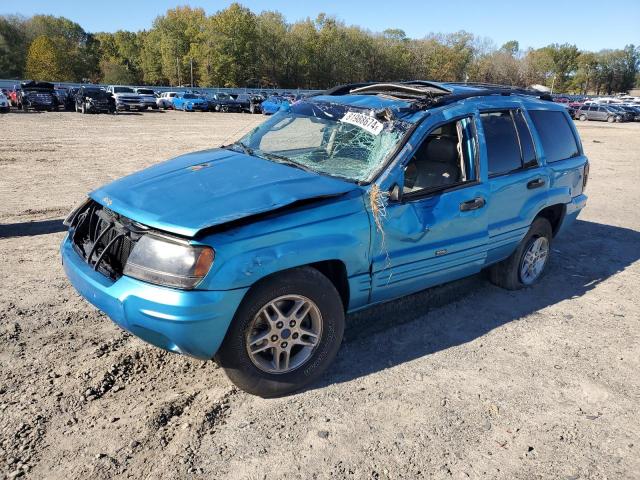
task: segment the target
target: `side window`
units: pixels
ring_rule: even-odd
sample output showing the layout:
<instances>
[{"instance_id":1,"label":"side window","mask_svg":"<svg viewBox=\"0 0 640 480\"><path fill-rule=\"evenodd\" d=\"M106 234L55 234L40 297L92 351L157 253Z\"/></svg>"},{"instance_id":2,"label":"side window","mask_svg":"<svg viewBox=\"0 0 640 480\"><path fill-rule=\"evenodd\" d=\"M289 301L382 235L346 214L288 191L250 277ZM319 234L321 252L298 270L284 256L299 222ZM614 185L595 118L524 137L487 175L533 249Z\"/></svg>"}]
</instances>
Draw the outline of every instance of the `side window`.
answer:
<instances>
[{"instance_id":1,"label":"side window","mask_svg":"<svg viewBox=\"0 0 640 480\"><path fill-rule=\"evenodd\" d=\"M466 118L442 125L431 131L425 138L417 149L405 169L404 194L441 189L454 185L475 181L477 177L475 162L477 150L475 136L475 129L471 118Z\"/></svg>"},{"instance_id":2,"label":"side window","mask_svg":"<svg viewBox=\"0 0 640 480\"><path fill-rule=\"evenodd\" d=\"M525 168L538 165L538 163L531 133L527 123L521 110L516 110L513 115L518 135L521 151L522 161Z\"/></svg>"},{"instance_id":3,"label":"side window","mask_svg":"<svg viewBox=\"0 0 640 480\"><path fill-rule=\"evenodd\" d=\"M510 110L506 111L486 112L480 114L485 137L488 159L488 172L489 176L507 173L522 168L522 159L520 146L514 121Z\"/></svg>"},{"instance_id":4,"label":"side window","mask_svg":"<svg viewBox=\"0 0 640 480\"><path fill-rule=\"evenodd\" d=\"M529 114L532 120L533 124L539 135L546 158L547 162L554 162L574 157L579 155L579 148L574 133L564 113L559 111L539 110L529 110Z\"/></svg>"}]
</instances>

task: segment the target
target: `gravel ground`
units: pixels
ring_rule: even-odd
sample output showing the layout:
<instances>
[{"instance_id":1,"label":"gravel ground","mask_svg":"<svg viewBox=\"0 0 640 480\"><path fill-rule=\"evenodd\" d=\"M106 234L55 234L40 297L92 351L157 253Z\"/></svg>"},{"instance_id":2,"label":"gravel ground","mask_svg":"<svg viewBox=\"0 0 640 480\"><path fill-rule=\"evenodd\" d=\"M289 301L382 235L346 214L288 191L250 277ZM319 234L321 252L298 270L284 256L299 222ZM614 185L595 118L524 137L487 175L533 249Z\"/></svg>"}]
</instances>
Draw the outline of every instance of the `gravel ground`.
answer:
<instances>
[{"instance_id":1,"label":"gravel ground","mask_svg":"<svg viewBox=\"0 0 640 480\"><path fill-rule=\"evenodd\" d=\"M78 296L64 277L57 248L64 235L61 219L93 187L172 156L231 141L261 121L261 117L239 114L152 112L136 115L84 115L59 113L0 115L0 272L0 479L21 477L37 479L174 478L367 478L640 479L640 212L640 124L579 124L579 129L592 164L588 205L572 232L556 240L548 276L536 287L516 292L503 291L478 276L366 311L349 318L346 340L332 369L307 391L282 399L263 400L236 390L212 361L205 363L161 351L126 334Z\"/></svg>"}]
</instances>

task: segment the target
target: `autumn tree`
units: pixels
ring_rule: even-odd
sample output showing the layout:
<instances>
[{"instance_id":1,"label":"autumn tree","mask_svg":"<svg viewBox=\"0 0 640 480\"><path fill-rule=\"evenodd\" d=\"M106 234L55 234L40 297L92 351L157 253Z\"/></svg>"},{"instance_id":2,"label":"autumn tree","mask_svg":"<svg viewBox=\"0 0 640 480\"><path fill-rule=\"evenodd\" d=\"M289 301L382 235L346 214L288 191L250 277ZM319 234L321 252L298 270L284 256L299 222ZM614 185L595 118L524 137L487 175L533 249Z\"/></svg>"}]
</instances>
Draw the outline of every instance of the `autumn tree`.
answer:
<instances>
[{"instance_id":1,"label":"autumn tree","mask_svg":"<svg viewBox=\"0 0 640 480\"><path fill-rule=\"evenodd\" d=\"M50 38L44 35L39 35L31 44L28 53L26 61L25 73L28 78L36 80L62 81L69 80L69 71L65 67L65 59L60 56L58 48Z\"/></svg>"}]
</instances>

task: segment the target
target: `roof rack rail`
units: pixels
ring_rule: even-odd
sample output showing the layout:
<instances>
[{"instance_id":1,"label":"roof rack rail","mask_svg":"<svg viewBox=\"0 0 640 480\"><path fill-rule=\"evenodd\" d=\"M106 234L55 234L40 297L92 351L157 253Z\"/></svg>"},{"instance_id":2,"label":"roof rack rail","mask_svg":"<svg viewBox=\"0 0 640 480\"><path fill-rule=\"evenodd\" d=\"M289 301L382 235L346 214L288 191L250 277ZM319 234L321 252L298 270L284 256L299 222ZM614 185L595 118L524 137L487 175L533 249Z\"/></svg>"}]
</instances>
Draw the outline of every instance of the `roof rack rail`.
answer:
<instances>
[{"instance_id":1,"label":"roof rack rail","mask_svg":"<svg viewBox=\"0 0 640 480\"><path fill-rule=\"evenodd\" d=\"M552 97L549 93L532 90L519 87L515 87L487 84L482 84L458 83L455 85L475 87L482 87L485 89L473 90L462 92L435 99L434 103L441 105L451 103L468 98L499 95L504 96L519 95L535 97L543 100L552 101Z\"/></svg>"},{"instance_id":2,"label":"roof rack rail","mask_svg":"<svg viewBox=\"0 0 640 480\"><path fill-rule=\"evenodd\" d=\"M339 85L332 88L328 89L318 95L338 96L348 94L353 89L362 87L373 84L375 82L362 82L358 83L354 83Z\"/></svg>"},{"instance_id":3,"label":"roof rack rail","mask_svg":"<svg viewBox=\"0 0 640 480\"><path fill-rule=\"evenodd\" d=\"M552 100L550 93L519 87L477 82L447 82L439 83L420 80L412 81L390 82L365 82L340 85L325 91L321 95L339 96L354 93L372 94L376 93L399 94L403 97L421 102L426 101L422 108L435 105L443 105L468 98L498 95L506 96L515 95L524 95L539 98L543 100ZM457 93L447 86L470 87L474 89Z\"/></svg>"}]
</instances>

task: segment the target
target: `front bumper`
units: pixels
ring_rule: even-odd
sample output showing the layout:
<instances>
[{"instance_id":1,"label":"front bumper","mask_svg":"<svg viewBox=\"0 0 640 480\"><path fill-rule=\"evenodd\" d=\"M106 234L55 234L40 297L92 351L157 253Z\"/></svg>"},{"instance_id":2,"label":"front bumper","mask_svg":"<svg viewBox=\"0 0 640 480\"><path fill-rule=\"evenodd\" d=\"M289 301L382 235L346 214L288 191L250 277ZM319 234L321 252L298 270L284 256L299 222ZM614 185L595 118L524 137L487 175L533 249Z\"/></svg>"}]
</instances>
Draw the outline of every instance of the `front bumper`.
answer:
<instances>
[{"instance_id":1,"label":"front bumper","mask_svg":"<svg viewBox=\"0 0 640 480\"><path fill-rule=\"evenodd\" d=\"M242 289L223 291L185 291L154 285L124 276L115 282L95 271L74 251L68 235L61 245L62 262L67 276L78 293L109 317L122 328L147 342L163 349L205 360L213 357L222 342L233 317L247 289Z\"/></svg>"},{"instance_id":2,"label":"front bumper","mask_svg":"<svg viewBox=\"0 0 640 480\"><path fill-rule=\"evenodd\" d=\"M208 105L206 104L197 103L195 104L185 104L185 109L189 111L207 111L208 109Z\"/></svg>"},{"instance_id":3,"label":"front bumper","mask_svg":"<svg viewBox=\"0 0 640 480\"><path fill-rule=\"evenodd\" d=\"M119 110L144 109L148 108L148 105L143 102L120 102L116 101L116 108Z\"/></svg>"}]
</instances>

